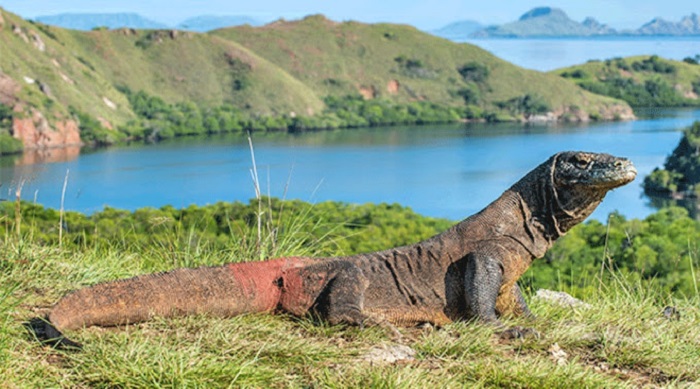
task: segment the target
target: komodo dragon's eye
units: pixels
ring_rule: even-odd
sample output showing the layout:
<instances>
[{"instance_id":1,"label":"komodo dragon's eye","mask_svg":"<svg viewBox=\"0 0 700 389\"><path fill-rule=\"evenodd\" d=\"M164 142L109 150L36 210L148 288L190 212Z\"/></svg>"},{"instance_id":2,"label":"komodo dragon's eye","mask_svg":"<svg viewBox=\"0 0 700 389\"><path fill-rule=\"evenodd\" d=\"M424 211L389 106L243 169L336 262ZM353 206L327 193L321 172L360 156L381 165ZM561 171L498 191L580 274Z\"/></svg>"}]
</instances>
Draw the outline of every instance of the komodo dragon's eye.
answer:
<instances>
[{"instance_id":1,"label":"komodo dragon's eye","mask_svg":"<svg viewBox=\"0 0 700 389\"><path fill-rule=\"evenodd\" d=\"M587 169L591 162L588 158L579 155L575 155L568 161L578 168L583 169Z\"/></svg>"}]
</instances>

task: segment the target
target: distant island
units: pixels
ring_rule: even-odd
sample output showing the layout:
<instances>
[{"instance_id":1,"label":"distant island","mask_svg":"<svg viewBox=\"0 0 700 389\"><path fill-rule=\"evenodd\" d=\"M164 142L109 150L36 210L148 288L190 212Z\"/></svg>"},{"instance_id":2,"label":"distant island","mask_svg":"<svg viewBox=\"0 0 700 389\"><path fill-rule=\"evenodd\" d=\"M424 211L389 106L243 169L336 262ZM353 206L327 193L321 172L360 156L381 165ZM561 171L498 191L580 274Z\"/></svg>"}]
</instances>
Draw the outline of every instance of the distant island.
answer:
<instances>
[{"instance_id":1,"label":"distant island","mask_svg":"<svg viewBox=\"0 0 700 389\"><path fill-rule=\"evenodd\" d=\"M99 28L116 29L122 28L143 29L159 29L176 28L182 30L201 32L206 32L221 28L244 25L258 26L264 24L260 20L244 15L203 15L189 18L173 26L167 25L147 18L135 13L63 13L64 14L39 16L33 19L44 24L75 30L88 31Z\"/></svg>"},{"instance_id":2,"label":"distant island","mask_svg":"<svg viewBox=\"0 0 700 389\"><path fill-rule=\"evenodd\" d=\"M471 38L518 38L541 37L589 37L612 36L700 36L700 17L694 13L684 17L678 22L668 21L657 17L635 30L617 30L590 17L580 22L571 19L562 9L550 7L537 7L525 13L516 21L500 25L490 26L476 30L472 28L479 23L473 21L455 22L437 30L431 31L434 35L454 40L461 40Z\"/></svg>"}]
</instances>

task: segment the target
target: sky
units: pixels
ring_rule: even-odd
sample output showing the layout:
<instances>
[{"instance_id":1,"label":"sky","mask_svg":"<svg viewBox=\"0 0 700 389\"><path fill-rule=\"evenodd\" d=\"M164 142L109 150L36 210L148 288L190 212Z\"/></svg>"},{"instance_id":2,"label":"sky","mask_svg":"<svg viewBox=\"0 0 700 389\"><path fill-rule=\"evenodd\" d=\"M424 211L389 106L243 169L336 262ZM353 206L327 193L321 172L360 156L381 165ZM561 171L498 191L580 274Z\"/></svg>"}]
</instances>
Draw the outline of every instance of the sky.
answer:
<instances>
[{"instance_id":1,"label":"sky","mask_svg":"<svg viewBox=\"0 0 700 389\"><path fill-rule=\"evenodd\" d=\"M475 20L484 24L501 24L518 19L524 13L537 6L549 6L563 9L574 20L581 21L590 15L616 29L636 28L656 17L678 22L682 16L700 12L700 0L550 0L543 2L528 0L485 0L480 1L464 0L356 0L348 1L318 0L261 0L249 1L221 0L206 1L186 0L0 0L0 7L26 18L63 13L101 13L134 12L153 20L173 26L190 17L202 15L246 15L262 21L271 21L279 18L296 19L311 14L321 13L336 21L355 20L363 22L378 22L407 23L422 29L435 29L458 20Z\"/></svg>"}]
</instances>

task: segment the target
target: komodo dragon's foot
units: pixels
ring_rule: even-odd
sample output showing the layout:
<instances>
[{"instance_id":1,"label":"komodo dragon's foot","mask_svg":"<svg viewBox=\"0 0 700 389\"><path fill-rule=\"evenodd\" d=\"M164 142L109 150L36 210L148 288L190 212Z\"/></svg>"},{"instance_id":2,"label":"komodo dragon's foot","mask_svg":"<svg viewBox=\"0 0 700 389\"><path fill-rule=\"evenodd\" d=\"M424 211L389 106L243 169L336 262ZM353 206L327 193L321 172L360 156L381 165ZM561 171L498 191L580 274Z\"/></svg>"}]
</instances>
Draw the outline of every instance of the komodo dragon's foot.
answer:
<instances>
[{"instance_id":1,"label":"komodo dragon's foot","mask_svg":"<svg viewBox=\"0 0 700 389\"><path fill-rule=\"evenodd\" d=\"M498 332L497 333L500 338L506 340L528 338L533 337L537 339L540 337L539 332L533 328L518 326L514 326Z\"/></svg>"},{"instance_id":2,"label":"komodo dragon's foot","mask_svg":"<svg viewBox=\"0 0 700 389\"><path fill-rule=\"evenodd\" d=\"M71 340L66 337L46 319L37 317L32 319L27 322L23 323L24 326L29 333L37 338L41 343L58 349L69 350L80 350L83 346L79 343Z\"/></svg>"}]
</instances>

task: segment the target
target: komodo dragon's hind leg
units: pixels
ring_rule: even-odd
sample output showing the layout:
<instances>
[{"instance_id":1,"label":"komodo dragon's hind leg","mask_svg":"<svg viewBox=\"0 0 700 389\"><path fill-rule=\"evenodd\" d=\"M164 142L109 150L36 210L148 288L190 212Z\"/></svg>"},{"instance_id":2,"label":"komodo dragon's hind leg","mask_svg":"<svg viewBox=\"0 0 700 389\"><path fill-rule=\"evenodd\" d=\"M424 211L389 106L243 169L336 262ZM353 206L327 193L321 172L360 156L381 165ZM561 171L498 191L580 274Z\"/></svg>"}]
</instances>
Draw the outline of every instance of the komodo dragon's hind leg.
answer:
<instances>
[{"instance_id":1,"label":"komodo dragon's hind leg","mask_svg":"<svg viewBox=\"0 0 700 389\"><path fill-rule=\"evenodd\" d=\"M335 261L308 267L305 271L314 272L320 271L329 275L328 280L312 308L318 315L332 324L343 323L362 326L367 318L362 312L364 300L364 293L368 286L369 281L364 275L361 269L351 262L343 261Z\"/></svg>"},{"instance_id":2,"label":"komodo dragon's hind leg","mask_svg":"<svg viewBox=\"0 0 700 389\"><path fill-rule=\"evenodd\" d=\"M366 313L363 309L365 292L369 284L369 280L358 266L348 261L338 261L308 267L306 271L316 272L320 270L325 271L330 275L329 280L317 299L312 309L318 315L333 325L342 323L359 326L378 326L388 329L395 338L401 338L400 332L383 317L373 314ZM318 270L317 266L326 268Z\"/></svg>"}]
</instances>

